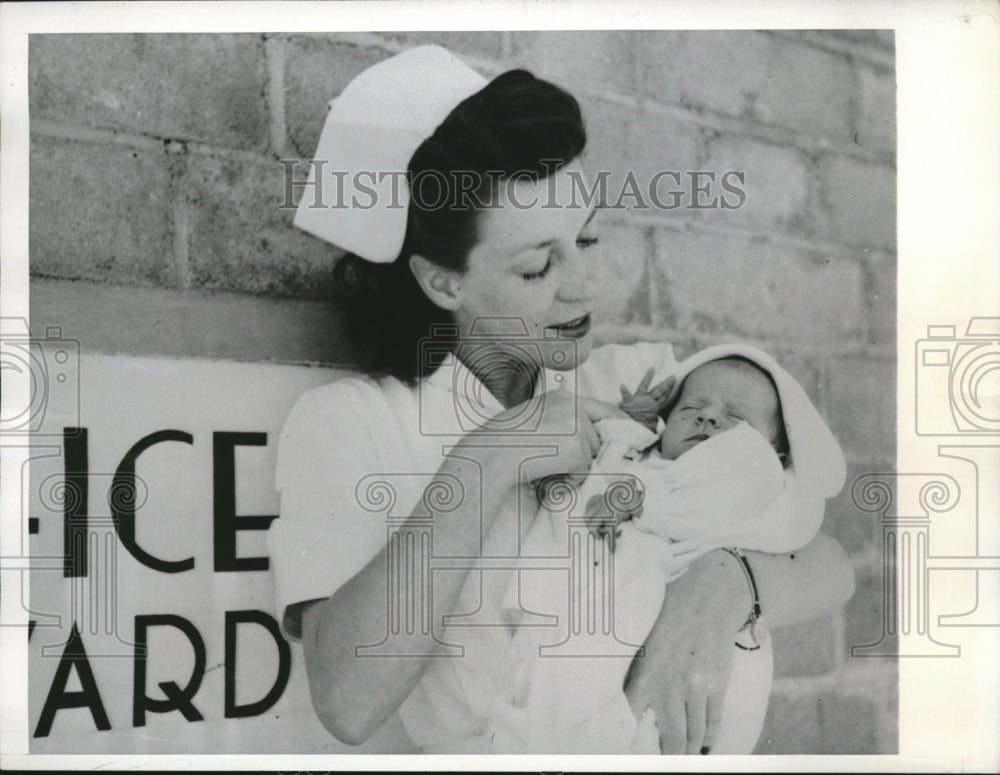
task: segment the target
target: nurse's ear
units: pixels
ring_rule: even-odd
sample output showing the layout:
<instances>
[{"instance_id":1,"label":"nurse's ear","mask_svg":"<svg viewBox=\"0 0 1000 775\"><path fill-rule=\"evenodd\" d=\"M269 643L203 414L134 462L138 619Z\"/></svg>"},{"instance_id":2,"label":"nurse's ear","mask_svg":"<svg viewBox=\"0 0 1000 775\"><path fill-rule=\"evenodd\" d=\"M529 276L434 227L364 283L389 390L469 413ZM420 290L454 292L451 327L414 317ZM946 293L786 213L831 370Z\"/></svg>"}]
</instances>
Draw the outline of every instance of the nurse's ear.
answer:
<instances>
[{"instance_id":1,"label":"nurse's ear","mask_svg":"<svg viewBox=\"0 0 1000 775\"><path fill-rule=\"evenodd\" d=\"M422 256L414 254L409 259L410 268L419 285L427 296L436 306L449 311L454 311L461 305L460 294L462 273L442 267Z\"/></svg>"}]
</instances>

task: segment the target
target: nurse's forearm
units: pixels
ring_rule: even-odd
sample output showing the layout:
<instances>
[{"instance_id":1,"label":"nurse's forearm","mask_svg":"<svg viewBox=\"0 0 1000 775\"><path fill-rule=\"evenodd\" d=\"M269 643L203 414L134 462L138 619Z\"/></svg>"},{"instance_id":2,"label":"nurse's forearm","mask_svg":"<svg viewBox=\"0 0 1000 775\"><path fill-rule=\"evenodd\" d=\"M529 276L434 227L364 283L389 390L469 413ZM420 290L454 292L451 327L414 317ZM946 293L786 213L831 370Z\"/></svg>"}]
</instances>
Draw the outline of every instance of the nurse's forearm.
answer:
<instances>
[{"instance_id":1,"label":"nurse's forearm","mask_svg":"<svg viewBox=\"0 0 1000 775\"><path fill-rule=\"evenodd\" d=\"M684 574L668 585L659 616L645 643L644 655L632 663L626 689L636 715L641 716L649 705L655 712L663 754L711 750L720 728L719 710L728 681L734 635L752 611L752 597L738 560L731 554L718 549L696 560ZM784 555L745 553L755 577L763 614L773 627L817 617L844 603L854 591L853 571L841 547L822 533L800 551Z\"/></svg>"},{"instance_id":2,"label":"nurse's forearm","mask_svg":"<svg viewBox=\"0 0 1000 775\"><path fill-rule=\"evenodd\" d=\"M387 549L383 550L331 597L311 605L303 613L303 647L313 705L324 726L343 743L360 744L369 738L411 693L439 646L431 637L414 638L409 645L418 654L404 658L355 656L357 645L377 643L384 639L387 628ZM481 541L515 482L508 462L502 454L481 454L476 462L448 457L438 472L442 480L453 485L456 478L465 494L459 506L452 511L434 514L434 551L436 556L478 556L481 552ZM468 572L435 573L433 609L435 622L453 610ZM413 516L399 528L401 544L411 531L418 547L424 529L413 530L412 521L426 522L426 517ZM422 590L406 587L403 596L420 595Z\"/></svg>"},{"instance_id":3,"label":"nurse's forearm","mask_svg":"<svg viewBox=\"0 0 1000 775\"><path fill-rule=\"evenodd\" d=\"M745 552L758 586L763 614L771 626L779 626L813 619L831 612L848 601L854 592L855 584L853 569L844 551L835 540L824 534L818 534L806 547L789 554L767 554L756 552Z\"/></svg>"}]
</instances>

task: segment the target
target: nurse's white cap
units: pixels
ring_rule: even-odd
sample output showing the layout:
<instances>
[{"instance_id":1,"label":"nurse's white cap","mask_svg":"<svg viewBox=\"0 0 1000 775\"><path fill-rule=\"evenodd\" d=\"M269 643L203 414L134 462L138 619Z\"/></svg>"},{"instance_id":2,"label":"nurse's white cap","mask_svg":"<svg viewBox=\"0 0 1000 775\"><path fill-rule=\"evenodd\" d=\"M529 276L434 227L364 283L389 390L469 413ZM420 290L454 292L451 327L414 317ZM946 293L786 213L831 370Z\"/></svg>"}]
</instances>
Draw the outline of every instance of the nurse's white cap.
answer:
<instances>
[{"instance_id":1,"label":"nurse's white cap","mask_svg":"<svg viewBox=\"0 0 1000 775\"><path fill-rule=\"evenodd\" d=\"M395 261L404 242L410 197L404 176L413 153L458 104L487 85L487 80L442 47L430 45L413 48L374 65L357 76L331 103L293 224L320 238L377 264Z\"/></svg>"}]
</instances>

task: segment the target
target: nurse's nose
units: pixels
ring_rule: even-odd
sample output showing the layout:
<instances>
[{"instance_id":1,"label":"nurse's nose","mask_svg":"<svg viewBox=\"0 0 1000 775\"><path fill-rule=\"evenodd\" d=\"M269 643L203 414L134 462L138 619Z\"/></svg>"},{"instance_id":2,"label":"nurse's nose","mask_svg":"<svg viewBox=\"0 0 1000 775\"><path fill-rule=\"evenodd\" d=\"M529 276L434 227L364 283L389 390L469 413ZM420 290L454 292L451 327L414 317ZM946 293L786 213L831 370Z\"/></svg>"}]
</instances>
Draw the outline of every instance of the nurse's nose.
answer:
<instances>
[{"instance_id":1,"label":"nurse's nose","mask_svg":"<svg viewBox=\"0 0 1000 775\"><path fill-rule=\"evenodd\" d=\"M564 275L565 279L560 288L559 294L560 300L573 302L590 301L596 298L599 290L601 270L599 252L595 250L585 251L575 245L566 251L567 271Z\"/></svg>"}]
</instances>

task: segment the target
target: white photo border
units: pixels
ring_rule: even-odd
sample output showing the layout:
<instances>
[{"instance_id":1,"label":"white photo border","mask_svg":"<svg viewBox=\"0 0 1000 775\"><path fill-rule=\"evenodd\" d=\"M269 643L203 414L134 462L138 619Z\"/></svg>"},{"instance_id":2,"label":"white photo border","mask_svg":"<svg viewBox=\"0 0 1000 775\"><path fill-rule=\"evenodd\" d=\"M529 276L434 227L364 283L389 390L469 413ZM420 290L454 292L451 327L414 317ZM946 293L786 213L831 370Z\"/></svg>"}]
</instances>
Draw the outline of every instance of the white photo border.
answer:
<instances>
[{"instance_id":1,"label":"white photo border","mask_svg":"<svg viewBox=\"0 0 1000 775\"><path fill-rule=\"evenodd\" d=\"M924 337L928 323L963 322L972 316L1000 316L1000 67L1000 8L994 3L963 0L903 4L880 0L865 2L678 3L586 1L552 2L383 2L268 2L6 3L0 6L1 144L0 154L0 253L3 262L0 301L6 317L28 317L28 160L27 35L42 32L234 32L511 29L895 29L898 88L898 471L920 470L926 466L928 443L915 437L914 342ZM660 759L655 757L603 758L564 756L272 756L252 755L166 756L28 756L26 641L18 627L0 627L0 750L5 768L272 769L499 769L604 771L682 768L693 771L728 769L882 771L997 770L1000 766L998 691L1000 627L967 631L961 660L901 659L899 755ZM22 525L16 481L27 449L4 445L0 475L0 546L21 546ZM25 615L17 601L26 590L27 574L4 573L1 610ZM26 385L9 378L4 383L5 401L25 400Z\"/></svg>"}]
</instances>

